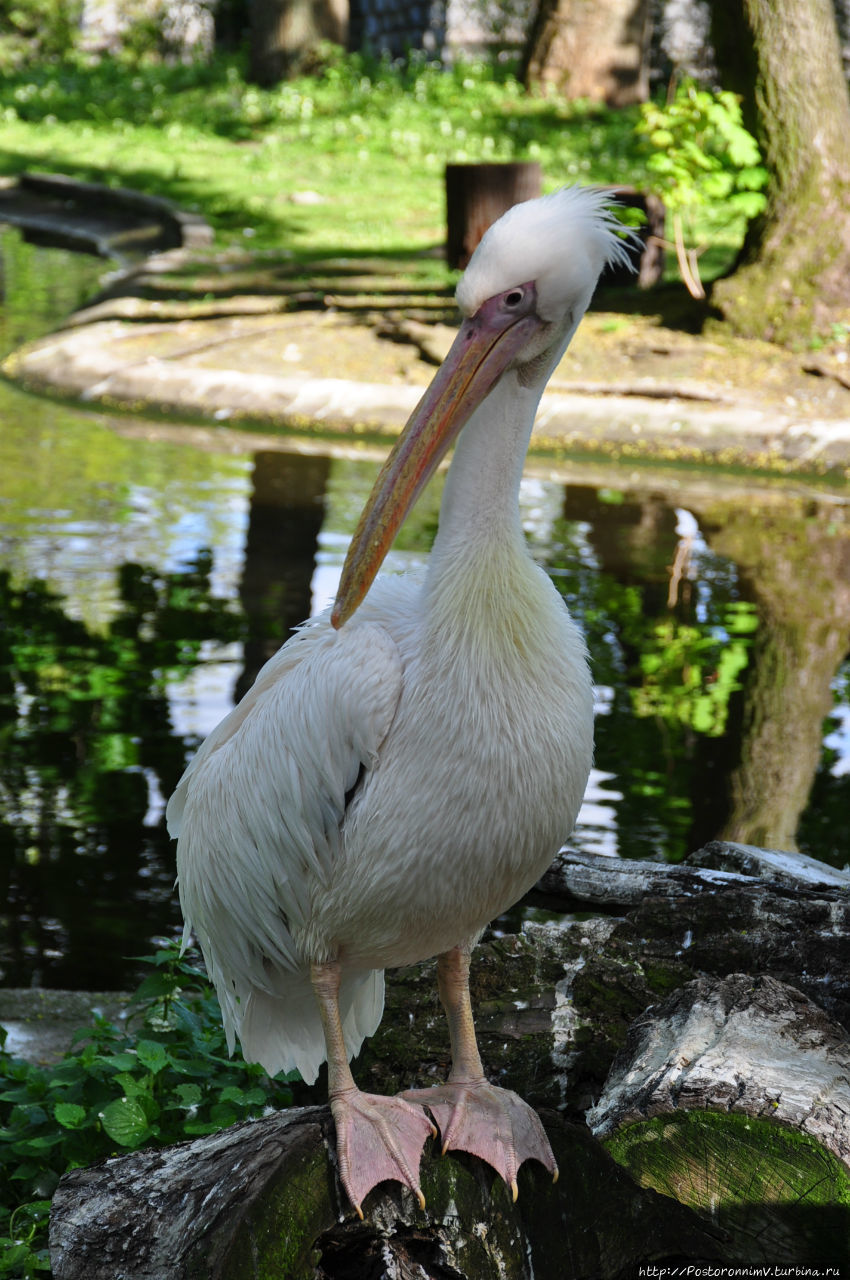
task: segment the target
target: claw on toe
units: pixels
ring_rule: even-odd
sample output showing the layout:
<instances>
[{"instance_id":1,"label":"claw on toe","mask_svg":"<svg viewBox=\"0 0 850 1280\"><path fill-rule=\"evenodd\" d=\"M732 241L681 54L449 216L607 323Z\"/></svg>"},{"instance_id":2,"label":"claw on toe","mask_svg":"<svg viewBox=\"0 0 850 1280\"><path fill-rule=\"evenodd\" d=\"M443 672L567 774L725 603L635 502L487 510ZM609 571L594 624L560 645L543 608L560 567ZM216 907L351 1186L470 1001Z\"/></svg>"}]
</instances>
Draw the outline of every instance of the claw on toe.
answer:
<instances>
[{"instance_id":1,"label":"claw on toe","mask_svg":"<svg viewBox=\"0 0 850 1280\"><path fill-rule=\"evenodd\" d=\"M442 1134L442 1154L454 1149L466 1151L489 1163L508 1185L514 1202L518 1198L517 1170L526 1159L537 1159L558 1179L558 1169L550 1144L537 1114L515 1093L489 1084L485 1079L468 1082L457 1081L427 1089L408 1091L402 1096L429 1109L436 1119Z\"/></svg>"},{"instance_id":2,"label":"claw on toe","mask_svg":"<svg viewBox=\"0 0 850 1280\"><path fill-rule=\"evenodd\" d=\"M331 1107L337 1129L337 1148L340 1180L359 1218L363 1220L362 1200L378 1183L388 1180L403 1182L416 1196L422 1209L426 1204L419 1182L418 1171L422 1150L429 1137L437 1135L433 1124L422 1108L399 1098L365 1094L358 1090L350 1090L331 1098Z\"/></svg>"}]
</instances>

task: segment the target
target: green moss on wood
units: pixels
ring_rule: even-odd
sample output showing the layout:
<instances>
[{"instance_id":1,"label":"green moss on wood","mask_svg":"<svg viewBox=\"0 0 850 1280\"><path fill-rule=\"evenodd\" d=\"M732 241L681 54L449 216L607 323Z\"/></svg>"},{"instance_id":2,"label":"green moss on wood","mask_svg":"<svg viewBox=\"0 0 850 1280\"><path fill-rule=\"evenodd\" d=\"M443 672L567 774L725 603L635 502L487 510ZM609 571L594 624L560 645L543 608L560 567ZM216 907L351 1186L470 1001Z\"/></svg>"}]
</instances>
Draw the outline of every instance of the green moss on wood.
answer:
<instances>
[{"instance_id":1,"label":"green moss on wood","mask_svg":"<svg viewBox=\"0 0 850 1280\"><path fill-rule=\"evenodd\" d=\"M299 1161L288 1161L285 1177L270 1181L263 1193L249 1210L234 1239L221 1275L221 1280L292 1280L313 1280L317 1261L314 1245L317 1238L335 1223L336 1213L332 1197L332 1177L326 1148L322 1142L303 1148Z\"/></svg>"},{"instance_id":2,"label":"green moss on wood","mask_svg":"<svg viewBox=\"0 0 850 1280\"><path fill-rule=\"evenodd\" d=\"M626 1127L604 1143L613 1158L628 1170L636 1182L697 1210L734 1235L740 1257L749 1261L850 1262L850 1172L831 1154L810 1137L778 1123L728 1112L695 1111L658 1117Z\"/></svg>"}]
</instances>

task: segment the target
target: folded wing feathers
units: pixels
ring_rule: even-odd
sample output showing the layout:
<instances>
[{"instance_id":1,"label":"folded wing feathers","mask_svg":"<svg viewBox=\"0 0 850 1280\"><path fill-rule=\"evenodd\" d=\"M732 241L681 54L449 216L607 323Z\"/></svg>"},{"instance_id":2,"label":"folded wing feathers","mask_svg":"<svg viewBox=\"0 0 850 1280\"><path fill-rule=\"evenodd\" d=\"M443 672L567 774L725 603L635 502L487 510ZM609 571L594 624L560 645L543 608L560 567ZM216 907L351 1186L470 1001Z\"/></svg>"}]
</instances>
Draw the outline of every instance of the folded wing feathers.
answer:
<instances>
[{"instance_id":1,"label":"folded wing feathers","mask_svg":"<svg viewBox=\"0 0 850 1280\"><path fill-rule=\"evenodd\" d=\"M304 986L309 958L299 953L295 939L310 915L312 899L328 884L340 846L346 792L354 785L362 766L372 768L392 721L401 688L401 663L395 646L382 627L355 622L335 633L326 623L302 630L263 668L249 693L207 739L188 768L168 808L169 830L178 831L178 877L184 917L198 938L220 997L230 1047L235 1034L261 1048L263 1066L297 1057L307 1070L315 1070L325 1054L315 1007ZM383 985L360 974L359 995L347 1012L357 1044L377 1026Z\"/></svg>"}]
</instances>

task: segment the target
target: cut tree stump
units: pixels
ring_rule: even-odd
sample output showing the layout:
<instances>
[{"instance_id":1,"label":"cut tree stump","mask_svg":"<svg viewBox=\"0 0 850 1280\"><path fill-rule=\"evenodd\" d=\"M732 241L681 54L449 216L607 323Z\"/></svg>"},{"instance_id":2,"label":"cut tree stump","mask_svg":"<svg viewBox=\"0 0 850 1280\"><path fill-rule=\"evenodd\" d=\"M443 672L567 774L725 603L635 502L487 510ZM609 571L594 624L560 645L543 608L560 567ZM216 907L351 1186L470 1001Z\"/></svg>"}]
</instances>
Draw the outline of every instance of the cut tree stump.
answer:
<instances>
[{"instance_id":1,"label":"cut tree stump","mask_svg":"<svg viewBox=\"0 0 850 1280\"><path fill-rule=\"evenodd\" d=\"M517 1207L485 1165L465 1155L423 1157L424 1214L398 1186L367 1198L365 1225L353 1218L337 1186L328 1109L299 1108L167 1150L140 1152L67 1174L59 1184L50 1221L55 1280L279 1277L438 1277L443 1280L626 1278L645 1262L722 1260L748 1263L772 1242L768 1263L814 1266L837 1257L850 1206L847 1123L850 1115L850 876L806 858L715 842L680 866L563 853L540 883L532 899L547 909L548 923L512 914L478 946L473 960L472 993L484 1067L492 1081L514 1089L542 1112L562 1173L555 1187L533 1162L522 1167ZM360 1087L383 1094L442 1081L449 1067L448 1039L431 963L388 974L386 1015L353 1067ZM624 1167L620 1169L585 1126L590 1107L601 1137ZM322 1088L300 1091L297 1101L323 1101Z\"/></svg>"},{"instance_id":2,"label":"cut tree stump","mask_svg":"<svg viewBox=\"0 0 850 1280\"><path fill-rule=\"evenodd\" d=\"M447 233L446 257L451 269L464 269L487 228L512 206L540 195L542 190L541 166L534 162L484 164L447 164L445 170Z\"/></svg>"},{"instance_id":3,"label":"cut tree stump","mask_svg":"<svg viewBox=\"0 0 850 1280\"><path fill-rule=\"evenodd\" d=\"M599 288L626 288L636 284L641 289L649 288L662 281L665 264L666 220L666 207L660 197L648 192L642 192L633 187L617 186L608 189L612 198L620 205L627 209L636 209L642 214L645 220L640 226L635 228L636 238L628 243L629 265L611 264L605 270L599 281Z\"/></svg>"},{"instance_id":4,"label":"cut tree stump","mask_svg":"<svg viewBox=\"0 0 850 1280\"><path fill-rule=\"evenodd\" d=\"M698 979L632 1023L625 1048L616 1059L599 1102L587 1115L593 1131L636 1180L705 1213L706 1219L730 1232L736 1243L736 1260L751 1264L850 1265L850 1041L845 1032L799 991L771 978L735 974L723 980Z\"/></svg>"}]
</instances>

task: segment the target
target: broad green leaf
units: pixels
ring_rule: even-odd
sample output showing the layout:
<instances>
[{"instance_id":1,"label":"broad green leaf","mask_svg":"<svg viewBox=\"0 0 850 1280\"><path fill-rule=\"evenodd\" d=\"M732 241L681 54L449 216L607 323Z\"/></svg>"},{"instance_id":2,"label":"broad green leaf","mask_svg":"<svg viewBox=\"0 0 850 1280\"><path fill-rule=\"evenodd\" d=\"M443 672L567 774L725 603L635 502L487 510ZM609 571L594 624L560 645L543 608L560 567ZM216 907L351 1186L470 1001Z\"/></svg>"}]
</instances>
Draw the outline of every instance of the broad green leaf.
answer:
<instances>
[{"instance_id":1,"label":"broad green leaf","mask_svg":"<svg viewBox=\"0 0 850 1280\"><path fill-rule=\"evenodd\" d=\"M143 1109L137 1100L130 1098L121 1098L109 1103L99 1115L106 1133L119 1145L131 1148L138 1146L148 1134L148 1121Z\"/></svg>"},{"instance_id":2,"label":"broad green leaf","mask_svg":"<svg viewBox=\"0 0 850 1280\"><path fill-rule=\"evenodd\" d=\"M87 1113L85 1108L75 1103L57 1102L54 1108L54 1116L59 1124L68 1129L79 1129L85 1124Z\"/></svg>"},{"instance_id":3,"label":"broad green leaf","mask_svg":"<svg viewBox=\"0 0 850 1280\"><path fill-rule=\"evenodd\" d=\"M157 1041L145 1040L139 1040L136 1047L139 1062L155 1075L169 1065L170 1055L164 1046Z\"/></svg>"},{"instance_id":4,"label":"broad green leaf","mask_svg":"<svg viewBox=\"0 0 850 1280\"><path fill-rule=\"evenodd\" d=\"M179 1106L185 1108L190 1108L199 1105L203 1098L203 1093L201 1089L198 1085L189 1083L176 1085L175 1092L179 1101Z\"/></svg>"},{"instance_id":5,"label":"broad green leaf","mask_svg":"<svg viewBox=\"0 0 850 1280\"><path fill-rule=\"evenodd\" d=\"M118 1071L124 1072L134 1070L138 1065L136 1056L128 1052L123 1052L116 1054L106 1055L101 1058L102 1062Z\"/></svg>"},{"instance_id":6,"label":"broad green leaf","mask_svg":"<svg viewBox=\"0 0 850 1280\"><path fill-rule=\"evenodd\" d=\"M244 1104L244 1094L241 1088L233 1086L228 1086L221 1090L219 1097L219 1101L223 1103L228 1102L235 1102L239 1104Z\"/></svg>"}]
</instances>

